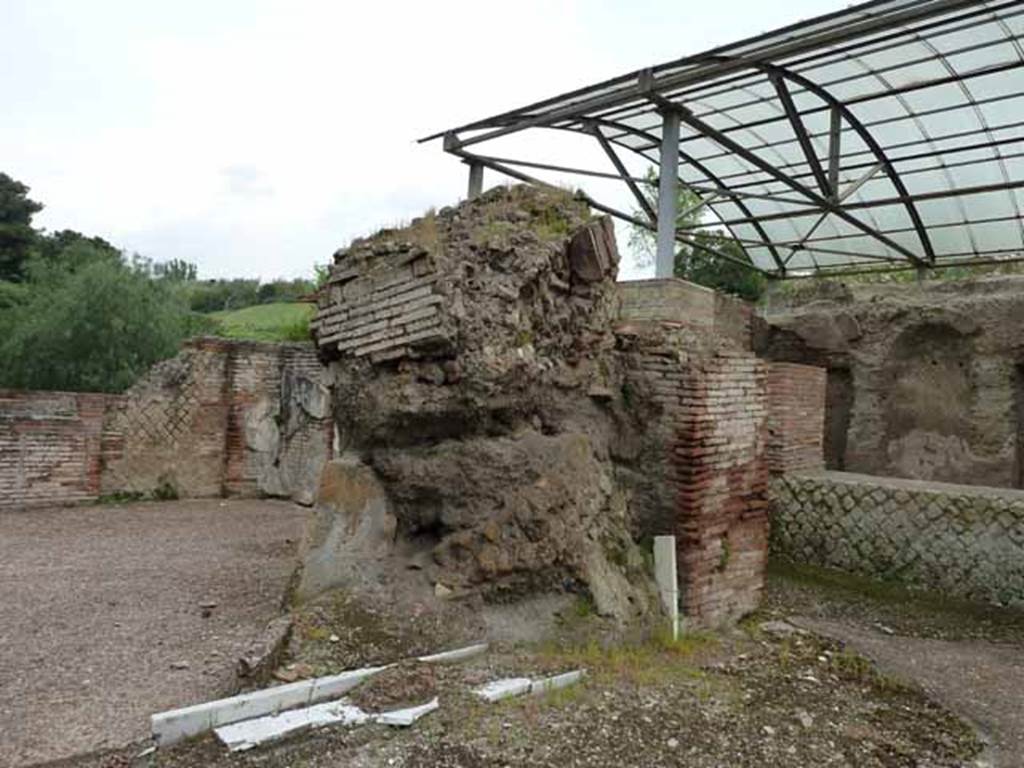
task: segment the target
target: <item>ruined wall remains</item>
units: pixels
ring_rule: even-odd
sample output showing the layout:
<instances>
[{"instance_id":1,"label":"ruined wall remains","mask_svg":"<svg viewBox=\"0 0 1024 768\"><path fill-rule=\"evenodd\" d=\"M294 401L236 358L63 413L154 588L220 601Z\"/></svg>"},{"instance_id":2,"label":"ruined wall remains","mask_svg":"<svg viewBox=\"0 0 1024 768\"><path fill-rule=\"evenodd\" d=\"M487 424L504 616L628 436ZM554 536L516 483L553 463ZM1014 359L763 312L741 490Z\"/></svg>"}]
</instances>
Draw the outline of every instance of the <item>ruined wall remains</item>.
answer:
<instances>
[{"instance_id":1,"label":"ruined wall remains","mask_svg":"<svg viewBox=\"0 0 1024 768\"><path fill-rule=\"evenodd\" d=\"M1024 605L1024 492L826 471L773 476L771 487L773 516L772 548L775 553L797 561L832 567L876 578L889 579L979 601Z\"/></svg>"},{"instance_id":2,"label":"ruined wall remains","mask_svg":"<svg viewBox=\"0 0 1024 768\"><path fill-rule=\"evenodd\" d=\"M1022 423L1021 366L1024 361L1024 277L1002 276L966 281L887 285L833 285L809 296L773 296L756 333L756 348L767 358L828 368L826 447L827 467L864 473L1004 487L1022 486Z\"/></svg>"},{"instance_id":3,"label":"ruined wall remains","mask_svg":"<svg viewBox=\"0 0 1024 768\"><path fill-rule=\"evenodd\" d=\"M272 344L208 338L189 341L178 356L158 364L125 395L7 391L0 395L0 506L25 506L82 501L113 493L173 493L188 497L231 495L273 495L312 504L321 469L330 456L333 425L322 368L310 344Z\"/></svg>"},{"instance_id":4,"label":"ruined wall remains","mask_svg":"<svg viewBox=\"0 0 1024 768\"><path fill-rule=\"evenodd\" d=\"M416 550L415 563L441 594L468 592L503 601L531 592L581 590L591 595L600 613L629 619L657 605L639 544L657 534L676 533L680 548L684 609L693 624L715 624L735 618L757 605L767 547L764 368L749 351L749 307L677 280L618 286L614 280L618 258L611 223L562 192L517 186L495 191L416 221L406 230L381 232L338 253L313 326L322 357L330 362L339 440L347 458L333 464L341 489L372 488L387 501L369 504L365 493L332 494L331 508L321 510L312 553L338 552L330 519L340 520L354 539L380 541L379 531L394 531L403 551ZM317 559L317 585L332 570Z\"/></svg>"},{"instance_id":5,"label":"ruined wall remains","mask_svg":"<svg viewBox=\"0 0 1024 768\"><path fill-rule=\"evenodd\" d=\"M628 351L630 390L645 423L644 450L637 463L643 472L622 478L637 499L639 533L676 535L682 613L695 625L716 625L736 619L758 606L767 556L766 378L764 365L744 348L743 337L722 336L705 327L658 318L658 308L638 306L645 298L663 296L663 291L632 290L623 301L623 318L631 318L618 328L623 348Z\"/></svg>"},{"instance_id":6,"label":"ruined wall remains","mask_svg":"<svg viewBox=\"0 0 1024 768\"><path fill-rule=\"evenodd\" d=\"M624 322L635 323L653 322L661 324L668 323L706 339L715 339L749 350L751 345L753 306L747 302L715 291L709 288L679 279L655 279L619 283L619 291L622 302L621 318Z\"/></svg>"},{"instance_id":7,"label":"ruined wall remains","mask_svg":"<svg viewBox=\"0 0 1024 768\"><path fill-rule=\"evenodd\" d=\"M314 349L309 344L282 344L203 338L187 343L179 356L161 363L122 397L107 419L104 440L106 446L102 486L104 492L148 492L167 486L182 496L269 495L293 498L301 503L312 503L321 468L329 457L332 431L328 394Z\"/></svg>"},{"instance_id":8,"label":"ruined wall remains","mask_svg":"<svg viewBox=\"0 0 1024 768\"><path fill-rule=\"evenodd\" d=\"M44 503L70 503L91 500L99 496L103 422L108 407L118 397L91 393L35 392L0 390L0 509Z\"/></svg>"}]
</instances>

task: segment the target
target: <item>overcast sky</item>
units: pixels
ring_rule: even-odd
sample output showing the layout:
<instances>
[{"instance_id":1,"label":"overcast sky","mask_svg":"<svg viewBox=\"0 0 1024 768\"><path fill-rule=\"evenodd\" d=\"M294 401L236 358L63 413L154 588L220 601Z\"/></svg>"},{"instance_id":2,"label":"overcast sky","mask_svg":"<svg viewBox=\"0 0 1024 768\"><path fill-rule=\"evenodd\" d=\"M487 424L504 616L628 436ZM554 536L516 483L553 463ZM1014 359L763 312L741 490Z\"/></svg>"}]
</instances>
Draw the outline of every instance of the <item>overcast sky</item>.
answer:
<instances>
[{"instance_id":1,"label":"overcast sky","mask_svg":"<svg viewBox=\"0 0 1024 768\"><path fill-rule=\"evenodd\" d=\"M47 205L36 223L49 229L69 228L100 236L159 261L180 258L198 263L201 277L256 276L264 278L305 276L353 237L405 221L431 206L451 204L465 193L466 170L436 144L416 145L421 136L591 83L844 7L840 0L723 0L719 2L563 0L516 0L512 2L239 0L0 0L0 170L31 186L33 198ZM643 277L643 271L626 265L626 275Z\"/></svg>"}]
</instances>

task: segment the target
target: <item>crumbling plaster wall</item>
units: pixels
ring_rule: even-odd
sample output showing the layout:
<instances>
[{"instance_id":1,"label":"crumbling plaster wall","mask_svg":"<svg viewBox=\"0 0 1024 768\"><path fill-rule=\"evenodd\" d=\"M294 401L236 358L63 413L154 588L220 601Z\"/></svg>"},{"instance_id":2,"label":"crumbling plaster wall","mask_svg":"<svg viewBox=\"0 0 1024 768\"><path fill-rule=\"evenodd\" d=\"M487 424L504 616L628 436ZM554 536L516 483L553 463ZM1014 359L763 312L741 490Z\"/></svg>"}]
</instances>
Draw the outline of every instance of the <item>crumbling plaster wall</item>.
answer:
<instances>
[{"instance_id":1,"label":"crumbling plaster wall","mask_svg":"<svg viewBox=\"0 0 1024 768\"><path fill-rule=\"evenodd\" d=\"M1006 487L1021 485L1021 422L1020 367L1024 358L1024 278L1000 277L971 281L835 287L825 295L797 300L774 298L757 324L756 347L766 358L821 366L828 369L827 461L829 468L871 474Z\"/></svg>"}]
</instances>

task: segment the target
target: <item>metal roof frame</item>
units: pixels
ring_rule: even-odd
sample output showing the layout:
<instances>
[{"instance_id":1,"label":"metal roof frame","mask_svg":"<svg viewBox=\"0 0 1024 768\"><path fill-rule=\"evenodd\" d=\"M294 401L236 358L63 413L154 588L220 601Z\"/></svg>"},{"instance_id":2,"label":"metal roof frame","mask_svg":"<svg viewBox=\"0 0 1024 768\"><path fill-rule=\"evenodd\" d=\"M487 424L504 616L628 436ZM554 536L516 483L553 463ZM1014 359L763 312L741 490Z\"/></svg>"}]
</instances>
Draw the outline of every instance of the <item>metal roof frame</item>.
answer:
<instances>
[{"instance_id":1,"label":"metal roof frame","mask_svg":"<svg viewBox=\"0 0 1024 768\"><path fill-rule=\"evenodd\" d=\"M1000 119L1024 109L1024 0L873 0L716 49L642 70L426 137L421 142L444 138L444 149L471 165L471 195L479 193L484 168L533 184L547 184L523 169L622 181L636 202L638 214L624 212L585 195L594 208L658 233L657 275L671 275L677 242L733 260L696 237L698 231L724 227L745 252L744 265L776 278L910 268L923 269L1024 260L1024 121ZM537 129L568 131L595 141L607 166L584 168L486 154L482 145L503 137ZM677 228L676 187L685 183L716 218L689 228ZM658 203L652 205L623 160L624 152L660 167Z\"/></svg>"}]
</instances>

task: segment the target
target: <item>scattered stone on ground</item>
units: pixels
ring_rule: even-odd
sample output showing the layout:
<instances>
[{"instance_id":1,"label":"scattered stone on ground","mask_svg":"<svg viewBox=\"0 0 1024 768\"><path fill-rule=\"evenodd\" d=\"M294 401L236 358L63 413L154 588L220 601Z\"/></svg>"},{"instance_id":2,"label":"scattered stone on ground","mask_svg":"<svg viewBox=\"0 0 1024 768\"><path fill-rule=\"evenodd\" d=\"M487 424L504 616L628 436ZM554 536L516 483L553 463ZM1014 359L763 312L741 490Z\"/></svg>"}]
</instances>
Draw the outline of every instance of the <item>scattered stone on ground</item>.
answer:
<instances>
[{"instance_id":1,"label":"scattered stone on ground","mask_svg":"<svg viewBox=\"0 0 1024 768\"><path fill-rule=\"evenodd\" d=\"M353 691L350 697L355 704L367 712L377 712L421 705L429 701L438 695L438 677L436 667L414 661L403 661L376 675Z\"/></svg>"},{"instance_id":2,"label":"scattered stone on ground","mask_svg":"<svg viewBox=\"0 0 1024 768\"><path fill-rule=\"evenodd\" d=\"M152 754L141 765L151 768L254 766L262 768L349 766L411 768L502 766L685 766L698 768L723 765L801 767L812 765L881 768L924 766L939 768L972 765L982 746L970 728L912 686L876 671L871 663L841 643L806 631L764 632L761 625L784 620L771 610L752 617L739 628L719 633L684 634L676 643L658 633L646 639L612 641L599 617L577 617L577 623L563 628L571 641L496 647L491 652L460 664L431 667L405 661L352 693L354 702L373 710L407 702L423 703L436 693L441 709L400 733L374 724L356 728L328 727L244 754L230 755L210 737ZM584 667L588 675L580 685L492 704L477 700L470 691L491 680L518 676L538 678ZM399 617L378 614L374 631L385 633ZM97 759L74 762L73 768L107 768ZM341 601L344 613L352 614L357 601L350 596ZM434 641L432 651L447 645Z\"/></svg>"}]
</instances>

